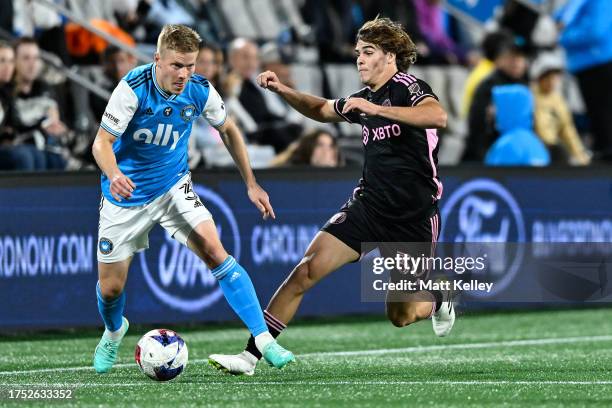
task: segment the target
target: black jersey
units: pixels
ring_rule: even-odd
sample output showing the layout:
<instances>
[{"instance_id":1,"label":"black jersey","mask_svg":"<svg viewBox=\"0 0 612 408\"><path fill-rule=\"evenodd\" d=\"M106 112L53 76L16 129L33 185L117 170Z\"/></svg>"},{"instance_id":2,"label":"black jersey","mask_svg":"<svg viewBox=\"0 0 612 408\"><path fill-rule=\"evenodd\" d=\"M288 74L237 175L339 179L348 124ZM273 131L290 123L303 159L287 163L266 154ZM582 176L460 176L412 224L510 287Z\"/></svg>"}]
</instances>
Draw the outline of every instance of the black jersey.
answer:
<instances>
[{"instance_id":1,"label":"black jersey","mask_svg":"<svg viewBox=\"0 0 612 408\"><path fill-rule=\"evenodd\" d=\"M377 216L387 219L400 221L417 219L430 216L442 194L442 186L437 173L438 138L436 129L423 129L377 116L368 116L362 113L353 111L345 115L342 110L348 98L342 98L335 101L334 106L335 112L348 122L361 124L365 158L363 176L352 198L363 201L367 209ZM438 99L427 83L411 75L398 72L375 93L367 87L349 96L363 98L375 104L386 106L399 106L410 107L415 106L428 97Z\"/></svg>"}]
</instances>

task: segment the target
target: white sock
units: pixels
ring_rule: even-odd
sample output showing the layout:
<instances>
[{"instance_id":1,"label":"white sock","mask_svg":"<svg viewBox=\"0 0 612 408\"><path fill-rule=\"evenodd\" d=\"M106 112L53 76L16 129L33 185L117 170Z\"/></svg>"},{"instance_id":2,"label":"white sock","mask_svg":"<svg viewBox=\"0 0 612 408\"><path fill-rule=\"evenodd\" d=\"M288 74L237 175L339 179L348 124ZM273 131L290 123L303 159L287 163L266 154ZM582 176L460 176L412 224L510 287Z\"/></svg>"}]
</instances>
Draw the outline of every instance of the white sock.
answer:
<instances>
[{"instance_id":1,"label":"white sock","mask_svg":"<svg viewBox=\"0 0 612 408\"><path fill-rule=\"evenodd\" d=\"M267 331L265 332L260 334L255 337L255 344L258 350L263 354L263 350L267 345L275 340L271 334Z\"/></svg>"},{"instance_id":2,"label":"white sock","mask_svg":"<svg viewBox=\"0 0 612 408\"><path fill-rule=\"evenodd\" d=\"M122 332L123 322L122 325L117 331L112 332L107 329L105 329L104 336L114 341L117 341L121 339L123 334Z\"/></svg>"}]
</instances>

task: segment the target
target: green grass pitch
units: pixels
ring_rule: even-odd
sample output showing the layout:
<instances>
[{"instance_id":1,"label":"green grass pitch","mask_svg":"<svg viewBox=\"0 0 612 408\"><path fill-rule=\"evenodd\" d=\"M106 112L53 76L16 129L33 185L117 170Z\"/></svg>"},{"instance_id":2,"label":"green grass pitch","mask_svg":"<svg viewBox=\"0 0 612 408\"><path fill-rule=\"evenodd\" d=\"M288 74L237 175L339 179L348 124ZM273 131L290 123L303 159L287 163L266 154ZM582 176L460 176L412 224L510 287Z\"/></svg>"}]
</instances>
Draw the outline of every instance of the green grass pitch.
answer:
<instances>
[{"instance_id":1,"label":"green grass pitch","mask_svg":"<svg viewBox=\"0 0 612 408\"><path fill-rule=\"evenodd\" d=\"M298 363L279 371L260 363L255 377L235 377L222 374L206 364L208 354L216 352L228 353L241 351L247 330L233 326L178 330L188 344L190 360L185 372L176 380L166 383L157 383L143 376L133 362L133 350L138 339L148 328L131 328L122 345L119 364L109 375L96 375L91 366L92 353L98 339L97 333L51 334L15 338L5 337L0 343L0 388L3 392L0 406L106 406L119 407L138 406L309 407L313 406L382 407L548 406L612 406L612 309L592 309L588 310L526 312L466 315L459 318L450 337L441 339L435 337L429 321L399 329L382 320L352 318L344 321L318 321L292 325L281 338L283 344L297 354ZM67 402L34 401L13 403L7 399L6 390L13 388L44 388L69 387L74 389L73 399Z\"/></svg>"}]
</instances>

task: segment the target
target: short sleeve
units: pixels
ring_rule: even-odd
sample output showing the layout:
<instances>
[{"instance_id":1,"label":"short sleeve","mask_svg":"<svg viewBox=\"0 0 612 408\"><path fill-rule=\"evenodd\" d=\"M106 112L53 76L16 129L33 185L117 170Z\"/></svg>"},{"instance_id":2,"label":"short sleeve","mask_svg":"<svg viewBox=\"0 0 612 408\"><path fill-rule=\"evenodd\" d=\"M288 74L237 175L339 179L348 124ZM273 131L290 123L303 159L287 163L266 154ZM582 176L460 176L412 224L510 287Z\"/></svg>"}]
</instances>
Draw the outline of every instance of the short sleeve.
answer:
<instances>
[{"instance_id":1,"label":"short sleeve","mask_svg":"<svg viewBox=\"0 0 612 408\"><path fill-rule=\"evenodd\" d=\"M100 126L107 131L117 137L120 137L126 129L128 125L135 113L138 107L138 98L133 89L129 86L125 80L121 80L112 93L102 117Z\"/></svg>"},{"instance_id":2,"label":"short sleeve","mask_svg":"<svg viewBox=\"0 0 612 408\"><path fill-rule=\"evenodd\" d=\"M413 107L417 105L426 98L429 97L439 100L429 85L424 81L418 78L417 81L409 85L408 86L408 92L409 106Z\"/></svg>"},{"instance_id":3,"label":"short sleeve","mask_svg":"<svg viewBox=\"0 0 612 408\"><path fill-rule=\"evenodd\" d=\"M216 127L222 126L225 122L227 117L226 107L221 97L216 89L210 83L209 88L209 92L207 101L202 113L202 114L210 124L211 126Z\"/></svg>"},{"instance_id":4,"label":"short sleeve","mask_svg":"<svg viewBox=\"0 0 612 408\"><path fill-rule=\"evenodd\" d=\"M355 111L349 112L345 114L341 113L346 103L348 98L341 98L334 101L334 109L337 114L346 121L350 123L359 123L359 113Z\"/></svg>"}]
</instances>

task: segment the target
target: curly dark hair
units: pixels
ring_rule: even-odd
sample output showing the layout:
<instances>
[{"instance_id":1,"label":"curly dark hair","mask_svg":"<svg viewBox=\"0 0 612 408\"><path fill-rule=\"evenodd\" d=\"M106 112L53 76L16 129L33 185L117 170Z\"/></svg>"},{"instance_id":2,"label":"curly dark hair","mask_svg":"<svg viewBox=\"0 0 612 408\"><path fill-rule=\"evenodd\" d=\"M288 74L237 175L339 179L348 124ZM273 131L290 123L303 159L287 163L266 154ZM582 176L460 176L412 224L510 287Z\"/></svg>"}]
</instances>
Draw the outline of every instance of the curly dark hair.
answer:
<instances>
[{"instance_id":1,"label":"curly dark hair","mask_svg":"<svg viewBox=\"0 0 612 408\"><path fill-rule=\"evenodd\" d=\"M396 56L396 64L398 69L403 72L406 72L412 64L416 63L417 54L417 50L416 46L410 37L403 28L401 24L393 21L388 18L376 18L367 22L359 29L356 37L356 41L360 40L366 42L376 45L386 53L394 53Z\"/></svg>"}]
</instances>

